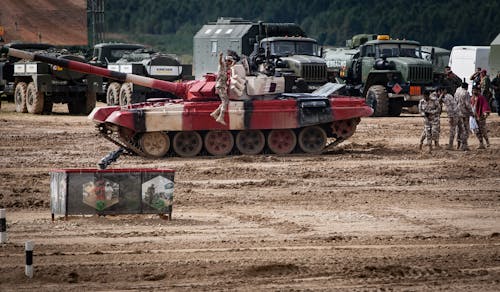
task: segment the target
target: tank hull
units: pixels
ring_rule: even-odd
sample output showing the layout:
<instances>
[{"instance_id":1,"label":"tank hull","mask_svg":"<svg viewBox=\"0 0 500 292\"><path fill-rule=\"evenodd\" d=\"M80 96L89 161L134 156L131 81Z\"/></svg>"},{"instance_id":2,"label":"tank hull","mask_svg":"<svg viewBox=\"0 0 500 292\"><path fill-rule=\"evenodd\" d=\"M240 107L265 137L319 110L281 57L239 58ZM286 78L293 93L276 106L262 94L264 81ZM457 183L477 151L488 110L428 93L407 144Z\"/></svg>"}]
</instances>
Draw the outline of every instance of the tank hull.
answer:
<instances>
[{"instance_id":1,"label":"tank hull","mask_svg":"<svg viewBox=\"0 0 500 292\"><path fill-rule=\"evenodd\" d=\"M141 140L145 133L162 133L172 142L179 133L188 132L195 133L204 140L208 133L220 132L231 133L229 139L236 139L240 133L254 131L264 138L266 146L256 153L266 152L284 154L273 148L270 132L279 130L281 134L292 136L287 143L295 143L287 153L296 152L310 152L311 149L301 149L301 132L312 127L317 127L324 131L325 138L330 138L336 144L350 137L354 132L360 118L370 116L374 111L361 99L337 96L326 98L325 97L304 97L284 98L269 100L230 101L225 117L226 126L217 122L209 115L220 105L219 101L194 101L171 100L160 102L135 104L125 108L119 107L108 107L96 108L89 116L97 125L101 133L109 140L135 154L146 156L160 156L143 150ZM203 147L194 155L214 154L203 150L210 148L207 141L202 141ZM165 151L164 155L195 156L177 152L175 147ZM231 148L230 153L245 153L245 149L238 151L239 146L237 142ZM321 152L328 146L325 140L324 145L312 152Z\"/></svg>"}]
</instances>

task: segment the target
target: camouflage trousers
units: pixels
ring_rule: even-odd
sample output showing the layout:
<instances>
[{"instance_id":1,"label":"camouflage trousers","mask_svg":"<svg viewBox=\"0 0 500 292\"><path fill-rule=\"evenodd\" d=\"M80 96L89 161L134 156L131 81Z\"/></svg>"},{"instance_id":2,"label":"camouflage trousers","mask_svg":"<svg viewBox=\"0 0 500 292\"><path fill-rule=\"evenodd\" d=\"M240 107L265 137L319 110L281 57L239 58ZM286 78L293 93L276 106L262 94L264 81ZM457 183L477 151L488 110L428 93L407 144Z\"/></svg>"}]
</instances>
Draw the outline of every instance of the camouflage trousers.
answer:
<instances>
[{"instance_id":1,"label":"camouflage trousers","mask_svg":"<svg viewBox=\"0 0 500 292\"><path fill-rule=\"evenodd\" d=\"M486 143L487 146L489 146L488 130L486 124L486 117L482 117L478 119L476 117L477 125L478 123L478 128L475 133L477 138L478 138L480 145L483 145L483 138Z\"/></svg>"},{"instance_id":2,"label":"camouflage trousers","mask_svg":"<svg viewBox=\"0 0 500 292\"><path fill-rule=\"evenodd\" d=\"M421 136L420 143L421 145L426 138L427 142L427 145L431 145L433 140L437 145L439 144L440 128L440 122L439 118L435 119L429 118L431 119L425 118L424 121L424 130Z\"/></svg>"},{"instance_id":3,"label":"camouflage trousers","mask_svg":"<svg viewBox=\"0 0 500 292\"><path fill-rule=\"evenodd\" d=\"M449 124L449 129L450 127L449 134L449 146L452 146L455 138L455 136L457 136L457 140L459 140L460 134L460 129L458 129L460 122L461 118L457 117L450 117L448 118Z\"/></svg>"},{"instance_id":4,"label":"camouflage trousers","mask_svg":"<svg viewBox=\"0 0 500 292\"><path fill-rule=\"evenodd\" d=\"M216 87L216 91L221 99L221 103L216 110L215 110L210 114L217 122L221 124L226 125L224 118L226 112L228 107L229 102L229 98L228 96L226 87L222 86L220 87Z\"/></svg>"},{"instance_id":5,"label":"camouflage trousers","mask_svg":"<svg viewBox=\"0 0 500 292\"><path fill-rule=\"evenodd\" d=\"M458 129L457 137L457 141L460 146L461 144L462 149L464 149L468 147L468 141L470 129L469 120L469 116L465 116L467 117L460 117L458 118L457 131Z\"/></svg>"}]
</instances>

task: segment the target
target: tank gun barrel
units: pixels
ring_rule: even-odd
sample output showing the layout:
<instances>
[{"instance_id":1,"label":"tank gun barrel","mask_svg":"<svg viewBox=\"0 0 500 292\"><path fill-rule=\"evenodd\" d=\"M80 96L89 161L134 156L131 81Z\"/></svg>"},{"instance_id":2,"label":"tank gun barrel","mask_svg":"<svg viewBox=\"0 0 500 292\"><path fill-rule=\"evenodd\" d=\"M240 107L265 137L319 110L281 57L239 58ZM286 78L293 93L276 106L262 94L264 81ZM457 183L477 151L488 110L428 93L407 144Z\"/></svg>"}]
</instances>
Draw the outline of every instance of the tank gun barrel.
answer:
<instances>
[{"instance_id":1,"label":"tank gun barrel","mask_svg":"<svg viewBox=\"0 0 500 292\"><path fill-rule=\"evenodd\" d=\"M3 55L4 54L22 59L47 63L71 70L88 74L91 74L116 80L123 82L130 82L134 84L159 90L171 93L177 96L184 98L186 97L186 93L188 89L186 84L181 82L172 82L155 79L138 75L112 71L107 69L76 61L44 55L11 48L6 47L2 47L0 51Z\"/></svg>"}]
</instances>

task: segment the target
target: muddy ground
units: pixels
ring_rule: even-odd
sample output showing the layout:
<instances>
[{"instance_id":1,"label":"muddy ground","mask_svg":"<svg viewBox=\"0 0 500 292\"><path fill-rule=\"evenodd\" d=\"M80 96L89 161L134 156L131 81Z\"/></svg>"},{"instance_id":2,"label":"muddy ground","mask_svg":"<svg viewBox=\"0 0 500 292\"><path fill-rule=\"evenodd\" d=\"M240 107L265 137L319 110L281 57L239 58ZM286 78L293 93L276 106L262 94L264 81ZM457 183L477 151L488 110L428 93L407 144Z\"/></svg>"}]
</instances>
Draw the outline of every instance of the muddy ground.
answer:
<instances>
[{"instance_id":1,"label":"muddy ground","mask_svg":"<svg viewBox=\"0 0 500 292\"><path fill-rule=\"evenodd\" d=\"M0 207L7 210L8 243L0 246L0 291L36 290L41 291L121 290L348 290L406 290L499 291L500 286L500 118L495 114L488 119L492 146L485 150L477 150L477 139L471 137L471 152L437 150L430 154L418 150L417 143L423 120L414 114L395 118L367 118L362 120L355 135L332 152L321 155L275 155L180 158L157 160L125 156L110 167L172 168L176 170L173 221L162 220L157 215L83 216L58 217L51 223L49 173L53 168L95 168L98 160L116 147L95 134L93 125L85 116L69 116L65 107L56 105L54 115L16 114L12 103L3 102L0 116ZM34 241L34 279L24 277L24 242ZM442 142L448 134L447 120L442 117Z\"/></svg>"}]
</instances>

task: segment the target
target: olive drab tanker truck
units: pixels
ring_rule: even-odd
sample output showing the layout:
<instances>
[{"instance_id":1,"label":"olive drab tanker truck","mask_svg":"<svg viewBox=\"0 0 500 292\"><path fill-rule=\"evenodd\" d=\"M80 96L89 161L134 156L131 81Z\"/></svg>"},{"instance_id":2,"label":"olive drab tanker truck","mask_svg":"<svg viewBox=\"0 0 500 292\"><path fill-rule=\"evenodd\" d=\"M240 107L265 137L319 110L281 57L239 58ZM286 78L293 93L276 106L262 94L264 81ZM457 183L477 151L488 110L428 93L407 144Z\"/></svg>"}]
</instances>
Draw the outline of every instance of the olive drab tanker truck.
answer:
<instances>
[{"instance_id":1,"label":"olive drab tanker truck","mask_svg":"<svg viewBox=\"0 0 500 292\"><path fill-rule=\"evenodd\" d=\"M277 23L253 22L239 18L219 18L216 22L212 22L205 25L195 34L193 41L193 69L196 79L202 78L204 74L217 72L217 53L231 50L241 56L246 56L252 71L260 71L272 75L282 76L295 81L291 85L296 92L312 91L329 81L326 63L321 54L321 50L316 40L306 37L305 32L295 23ZM269 68L271 61L273 65Z\"/></svg>"},{"instance_id":2,"label":"olive drab tanker truck","mask_svg":"<svg viewBox=\"0 0 500 292\"><path fill-rule=\"evenodd\" d=\"M28 112L33 114L52 113L53 103L66 103L70 114L89 114L96 105L96 95L102 88L102 78L94 75L80 72L75 72L59 66L31 60L23 58L14 58L11 56L6 58L2 63L2 91L8 96L14 96L15 107L17 112ZM5 46L11 48L24 49L28 51L35 51L54 58L64 60L72 60L81 62L85 62L84 57L69 53L67 50L57 48L51 45L45 44L19 43L13 43Z\"/></svg>"},{"instance_id":3,"label":"olive drab tanker truck","mask_svg":"<svg viewBox=\"0 0 500 292\"><path fill-rule=\"evenodd\" d=\"M361 96L365 99L367 104L374 109L374 116L400 116L403 107L412 107L418 104L423 95L425 89L433 89L436 85L433 76L433 66L431 62L423 59L420 45L417 41L391 39L388 35L363 34L355 36L347 42L347 47L330 49L325 54L325 58L330 69L335 72L337 82L345 83L350 95Z\"/></svg>"},{"instance_id":4,"label":"olive drab tanker truck","mask_svg":"<svg viewBox=\"0 0 500 292\"><path fill-rule=\"evenodd\" d=\"M229 72L228 94L230 98L228 109L224 117L225 124L219 123L210 115L220 104L220 98L215 92L216 75L207 73L203 79L180 82L170 82L137 75L118 72L80 62L31 53L3 47L2 51L12 56L48 63L79 72L92 74L163 91L174 95L176 99L165 98L124 106L111 106L95 108L89 117L96 125L101 135L129 153L151 157L159 157L174 155L188 157L204 154L219 156L234 154L242 154L255 155L263 152L281 154L296 152L313 153L320 153L327 148L334 146L353 135L361 117L369 116L374 112L362 99L338 96L332 93L344 85L329 83L312 93L285 93L287 78L257 73L253 74L247 71L242 64L234 64Z\"/></svg>"}]
</instances>

